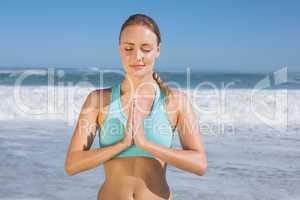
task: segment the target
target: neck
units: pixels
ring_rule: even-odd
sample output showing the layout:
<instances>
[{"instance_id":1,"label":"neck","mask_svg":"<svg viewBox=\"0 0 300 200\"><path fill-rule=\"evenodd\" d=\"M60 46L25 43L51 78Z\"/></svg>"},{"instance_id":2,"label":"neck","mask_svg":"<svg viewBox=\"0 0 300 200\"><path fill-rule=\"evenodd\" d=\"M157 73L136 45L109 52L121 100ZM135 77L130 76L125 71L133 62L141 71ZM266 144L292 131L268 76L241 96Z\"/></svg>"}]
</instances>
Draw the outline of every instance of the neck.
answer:
<instances>
[{"instance_id":1,"label":"neck","mask_svg":"<svg viewBox=\"0 0 300 200\"><path fill-rule=\"evenodd\" d=\"M151 74L141 77L131 77L126 74L125 77L121 83L121 89L122 93L137 94L154 94L155 92L155 90L154 85L157 84L155 80L153 78L151 72Z\"/></svg>"}]
</instances>

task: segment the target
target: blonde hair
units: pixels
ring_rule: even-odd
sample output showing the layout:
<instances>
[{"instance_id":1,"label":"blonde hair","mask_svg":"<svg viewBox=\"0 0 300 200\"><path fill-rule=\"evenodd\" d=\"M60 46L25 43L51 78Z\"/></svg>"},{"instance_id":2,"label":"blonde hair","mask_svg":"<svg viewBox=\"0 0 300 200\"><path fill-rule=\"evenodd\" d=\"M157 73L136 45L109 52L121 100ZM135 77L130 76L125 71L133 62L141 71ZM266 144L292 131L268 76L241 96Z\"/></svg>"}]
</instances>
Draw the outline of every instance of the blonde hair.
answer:
<instances>
[{"instance_id":1,"label":"blonde hair","mask_svg":"<svg viewBox=\"0 0 300 200\"><path fill-rule=\"evenodd\" d=\"M171 95L173 95L172 91L168 85L161 79L157 72L153 72L152 77L153 75L153 78L157 83L162 91L163 91L166 96L169 97ZM168 99L167 97L167 101L168 101Z\"/></svg>"},{"instance_id":2,"label":"blonde hair","mask_svg":"<svg viewBox=\"0 0 300 200\"><path fill-rule=\"evenodd\" d=\"M123 24L120 31L119 36L119 44L121 40L121 35L123 31L127 26L134 25L140 25L144 26L148 28L153 32L154 32L157 37L157 44L159 45L161 42L161 37L159 28L156 22L150 17L146 15L142 14L135 14L128 17L128 18ZM153 75L153 78L157 83L166 96L169 97L169 95L173 95L172 91L171 90L167 84L161 79L157 72L153 72L152 77ZM168 97L167 100L168 102Z\"/></svg>"}]
</instances>

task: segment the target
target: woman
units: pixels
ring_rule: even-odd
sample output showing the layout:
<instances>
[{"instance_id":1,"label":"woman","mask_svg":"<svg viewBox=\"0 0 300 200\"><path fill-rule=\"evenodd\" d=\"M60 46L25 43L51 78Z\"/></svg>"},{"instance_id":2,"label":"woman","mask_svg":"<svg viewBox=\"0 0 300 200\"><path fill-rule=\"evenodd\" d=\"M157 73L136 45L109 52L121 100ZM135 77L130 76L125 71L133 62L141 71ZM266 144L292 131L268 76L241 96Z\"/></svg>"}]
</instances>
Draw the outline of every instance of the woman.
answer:
<instances>
[{"instance_id":1,"label":"woman","mask_svg":"<svg viewBox=\"0 0 300 200\"><path fill-rule=\"evenodd\" d=\"M159 77L157 73L153 71L155 61L159 56L161 39L157 24L148 16L141 14L137 14L129 17L122 26L119 37L119 51L125 72L125 76L121 83L115 85L111 88L95 90L89 94L82 108L68 151L65 164L65 169L68 174L73 175L94 168L100 164L104 164L105 175L106 179L99 191L98 200L121 200L136 199L141 200L148 199L155 200L172 199L172 195L165 178L167 163L200 176L205 174L207 166L206 158L196 115L185 93L169 88ZM179 134L182 149L171 149L172 138L176 128ZM99 126L100 148L90 149Z\"/></svg>"}]
</instances>

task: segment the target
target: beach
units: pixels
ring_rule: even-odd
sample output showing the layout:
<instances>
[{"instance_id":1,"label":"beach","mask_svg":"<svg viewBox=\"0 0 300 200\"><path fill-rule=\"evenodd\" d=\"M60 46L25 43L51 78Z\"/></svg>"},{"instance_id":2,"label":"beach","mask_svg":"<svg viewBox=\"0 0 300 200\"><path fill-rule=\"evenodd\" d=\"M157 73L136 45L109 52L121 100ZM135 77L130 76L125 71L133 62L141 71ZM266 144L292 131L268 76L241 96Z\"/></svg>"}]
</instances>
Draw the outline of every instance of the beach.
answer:
<instances>
[{"instance_id":1,"label":"beach","mask_svg":"<svg viewBox=\"0 0 300 200\"><path fill-rule=\"evenodd\" d=\"M263 73L259 74L237 74L192 73L190 81L190 87L187 87L186 72L163 72L162 79L168 81L176 80L178 84L183 86L182 90L189 94L199 117L199 123L208 160L208 170L204 176L198 176L181 170L169 165L167 169L167 179L175 200L187 199L216 200L222 199L239 200L271 199L290 200L300 199L300 118L299 86L295 81L295 73L286 83L274 84L253 92L254 86L268 75ZM14 85L25 69L13 70L0 70L0 96L1 100L0 127L0 146L1 150L0 159L0 192L2 200L25 199L71 199L75 200L88 199L96 199L98 191L105 178L102 164L92 170L69 177L64 171L64 162L67 150L81 106L87 94L99 86L95 83L99 80L92 70L85 71L67 70L53 70L56 75L52 85L47 85L49 81L43 70L31 71L41 75L30 76L18 86ZM103 82L103 87L109 87L121 80L121 75L114 79L112 74L108 74ZM177 131L173 143L173 148L181 148ZM197 86L205 81L209 81L218 87L214 89L208 85ZM94 141L92 148L99 148L99 136ZM221 83L235 83L231 88L224 88Z\"/></svg>"}]
</instances>

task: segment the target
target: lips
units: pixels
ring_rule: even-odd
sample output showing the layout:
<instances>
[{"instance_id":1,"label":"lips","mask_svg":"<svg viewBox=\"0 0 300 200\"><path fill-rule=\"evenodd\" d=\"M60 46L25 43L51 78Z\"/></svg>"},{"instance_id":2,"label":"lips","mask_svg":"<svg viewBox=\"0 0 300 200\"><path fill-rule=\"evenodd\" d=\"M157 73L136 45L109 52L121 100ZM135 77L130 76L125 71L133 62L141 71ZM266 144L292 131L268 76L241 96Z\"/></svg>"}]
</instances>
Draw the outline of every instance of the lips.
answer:
<instances>
[{"instance_id":1,"label":"lips","mask_svg":"<svg viewBox=\"0 0 300 200\"><path fill-rule=\"evenodd\" d=\"M140 68L142 68L146 66L141 64L137 64L135 65L131 65L131 67Z\"/></svg>"}]
</instances>

